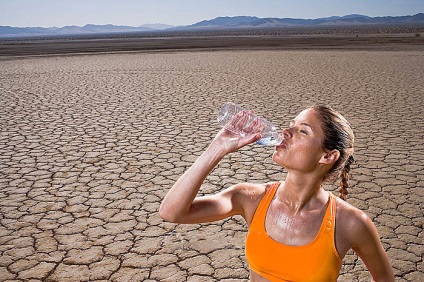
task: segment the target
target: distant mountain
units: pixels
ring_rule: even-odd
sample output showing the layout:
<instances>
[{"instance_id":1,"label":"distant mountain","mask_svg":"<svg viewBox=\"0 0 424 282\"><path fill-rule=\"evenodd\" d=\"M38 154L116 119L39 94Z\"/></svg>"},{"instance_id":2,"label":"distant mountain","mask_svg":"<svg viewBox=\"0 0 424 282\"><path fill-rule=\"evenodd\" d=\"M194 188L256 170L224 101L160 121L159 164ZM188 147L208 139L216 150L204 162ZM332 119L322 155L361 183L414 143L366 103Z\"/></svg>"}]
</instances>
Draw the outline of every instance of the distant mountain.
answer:
<instances>
[{"instance_id":1,"label":"distant mountain","mask_svg":"<svg viewBox=\"0 0 424 282\"><path fill-rule=\"evenodd\" d=\"M176 27L172 25L157 23L153 23L155 24L145 24L140 26L140 27L144 27L154 29L161 30Z\"/></svg>"},{"instance_id":2,"label":"distant mountain","mask_svg":"<svg viewBox=\"0 0 424 282\"><path fill-rule=\"evenodd\" d=\"M98 25L88 24L82 27L76 26L66 26L52 31L57 34L89 34L104 33L123 32L146 31L151 31L152 29L151 28L143 27L120 26L112 25L111 24L105 25Z\"/></svg>"},{"instance_id":3,"label":"distant mountain","mask_svg":"<svg viewBox=\"0 0 424 282\"><path fill-rule=\"evenodd\" d=\"M62 35L74 35L95 34L118 33L134 32L147 31L153 31L171 27L173 26L159 24L145 25L137 27L125 26L118 26L109 24L107 25L98 25L88 24L82 27L78 26L65 26L60 28L56 27L47 28L37 27L27 27L19 28L21 27L0 26L0 37L10 37L33 36Z\"/></svg>"},{"instance_id":4,"label":"distant mountain","mask_svg":"<svg viewBox=\"0 0 424 282\"><path fill-rule=\"evenodd\" d=\"M0 26L0 36L6 36L11 35L18 36L34 34L35 35L41 35L48 34L52 31L46 28L36 27L27 27L21 28L6 26Z\"/></svg>"},{"instance_id":5,"label":"distant mountain","mask_svg":"<svg viewBox=\"0 0 424 282\"><path fill-rule=\"evenodd\" d=\"M205 20L186 27L191 29L196 28L235 28L282 27L307 26L346 25L386 24L424 24L424 13L420 13L412 16L380 17L371 17L363 15L354 14L341 17L337 16L329 17L325 18L309 19L281 18L264 18L240 16L234 17L220 17L210 20Z\"/></svg>"}]
</instances>

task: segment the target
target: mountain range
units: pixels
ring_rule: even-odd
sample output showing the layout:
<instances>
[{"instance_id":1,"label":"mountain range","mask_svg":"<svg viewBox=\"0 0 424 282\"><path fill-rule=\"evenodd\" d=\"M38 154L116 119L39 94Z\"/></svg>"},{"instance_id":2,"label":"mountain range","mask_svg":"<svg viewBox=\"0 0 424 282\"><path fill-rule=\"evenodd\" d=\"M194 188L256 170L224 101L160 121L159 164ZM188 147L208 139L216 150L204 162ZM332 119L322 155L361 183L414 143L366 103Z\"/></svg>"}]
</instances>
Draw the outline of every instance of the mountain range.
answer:
<instances>
[{"instance_id":1,"label":"mountain range","mask_svg":"<svg viewBox=\"0 0 424 282\"><path fill-rule=\"evenodd\" d=\"M114 33L142 32L161 30L174 27L174 26L163 24L148 24L137 27L116 25L109 24L107 25L100 25L88 24L82 27L78 26L50 27L51 28L35 27L22 27L0 26L0 36L4 37L7 36L15 37L26 36L38 36L61 35L95 34Z\"/></svg>"},{"instance_id":2,"label":"mountain range","mask_svg":"<svg viewBox=\"0 0 424 282\"><path fill-rule=\"evenodd\" d=\"M392 25L407 24L424 24L424 13L407 16L396 16L372 17L355 14L343 16L335 16L323 18L311 19L283 18L260 18L251 16L219 17L209 20L205 20L191 25L178 27L162 24L156 24L144 25L137 27L128 26L106 25L98 25L88 24L84 26L71 26L46 28L40 27L22 27L0 26L0 37L15 37L65 35L95 34L118 33L143 32L186 30L225 29L262 28L306 27L309 26L336 26L369 25L384 25L388 24Z\"/></svg>"},{"instance_id":3,"label":"mountain range","mask_svg":"<svg viewBox=\"0 0 424 282\"><path fill-rule=\"evenodd\" d=\"M383 17L371 17L363 15L353 14L340 17L338 16L334 16L325 18L309 19L283 18L263 18L243 16L235 17L220 17L210 20L205 20L189 26L191 28L206 28L204 27L213 28L211 27L221 28L225 27L230 28L234 27L238 28L245 27L285 27L308 26L335 26L345 25L388 24L424 24L424 13L420 13L412 16L399 16L393 17L389 16Z\"/></svg>"}]
</instances>

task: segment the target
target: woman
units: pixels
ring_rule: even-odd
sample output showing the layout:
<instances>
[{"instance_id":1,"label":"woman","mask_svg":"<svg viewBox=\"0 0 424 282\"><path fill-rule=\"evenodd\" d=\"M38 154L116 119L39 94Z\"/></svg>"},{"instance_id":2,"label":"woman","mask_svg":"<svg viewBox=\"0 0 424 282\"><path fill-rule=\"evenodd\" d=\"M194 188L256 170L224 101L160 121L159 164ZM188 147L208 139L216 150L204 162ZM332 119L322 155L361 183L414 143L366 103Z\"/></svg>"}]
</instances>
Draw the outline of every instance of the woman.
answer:
<instances>
[{"instance_id":1,"label":"woman","mask_svg":"<svg viewBox=\"0 0 424 282\"><path fill-rule=\"evenodd\" d=\"M197 223L217 221L235 215L240 215L246 220L249 230L246 240L246 257L249 263L251 281L336 281L342 264L342 259L350 249L354 250L364 262L375 281L394 281L394 274L375 227L365 213L345 202L348 184L348 174L353 158L353 148L354 136L349 123L338 113L326 106L313 106L301 112L283 132L283 142L277 146L273 155L273 160L288 172L284 182L262 184L240 183L213 195L195 197L205 178L224 156L260 139L261 124L257 118L249 128L243 128L249 133L242 137L227 129L231 126L239 128L252 112L241 112L224 128L219 132L206 150L184 174L177 180L164 199L159 210L160 215L164 220L177 223ZM340 185L341 199L324 190L323 182L341 177Z\"/></svg>"}]
</instances>

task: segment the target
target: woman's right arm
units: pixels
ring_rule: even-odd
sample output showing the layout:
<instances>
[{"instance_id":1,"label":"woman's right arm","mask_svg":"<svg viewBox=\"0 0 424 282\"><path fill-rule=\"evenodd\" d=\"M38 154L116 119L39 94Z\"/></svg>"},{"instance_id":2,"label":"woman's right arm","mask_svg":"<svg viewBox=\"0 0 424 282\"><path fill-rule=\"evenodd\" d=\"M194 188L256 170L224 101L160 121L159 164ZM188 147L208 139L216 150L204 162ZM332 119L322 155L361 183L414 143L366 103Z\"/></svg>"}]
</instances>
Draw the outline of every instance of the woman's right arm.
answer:
<instances>
[{"instance_id":1,"label":"woman's right arm","mask_svg":"<svg viewBox=\"0 0 424 282\"><path fill-rule=\"evenodd\" d=\"M216 221L238 213L240 212L240 208L235 199L239 193L240 189L240 185L236 185L216 194L196 198L199 190L204 180L225 155L236 150L261 138L259 133L261 129L259 124L255 123L250 134L242 137L237 134L233 133L225 128L221 129L209 146L184 174L176 181L163 200L160 207L159 212L160 217L166 221L178 223L195 223ZM242 114L238 118L243 118Z\"/></svg>"}]
</instances>

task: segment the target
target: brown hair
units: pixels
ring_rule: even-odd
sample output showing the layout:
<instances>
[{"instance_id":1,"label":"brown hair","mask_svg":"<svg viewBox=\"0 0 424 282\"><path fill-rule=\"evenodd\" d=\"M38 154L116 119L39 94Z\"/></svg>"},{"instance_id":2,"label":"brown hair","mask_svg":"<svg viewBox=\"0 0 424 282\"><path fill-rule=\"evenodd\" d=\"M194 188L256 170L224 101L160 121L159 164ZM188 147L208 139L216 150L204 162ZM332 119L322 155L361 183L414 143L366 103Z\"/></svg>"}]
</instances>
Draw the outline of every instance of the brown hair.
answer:
<instances>
[{"instance_id":1,"label":"brown hair","mask_svg":"<svg viewBox=\"0 0 424 282\"><path fill-rule=\"evenodd\" d=\"M349 174L351 165L354 161L353 153L354 137L353 131L349 123L341 114L334 110L329 106L319 105L310 107L314 110L321 122L321 126L324 133L324 138L323 147L328 150L337 150L340 152L340 156L333 166L328 172L324 179L325 180L334 180L338 178L341 178L339 186L340 196L343 200L347 200Z\"/></svg>"}]
</instances>

